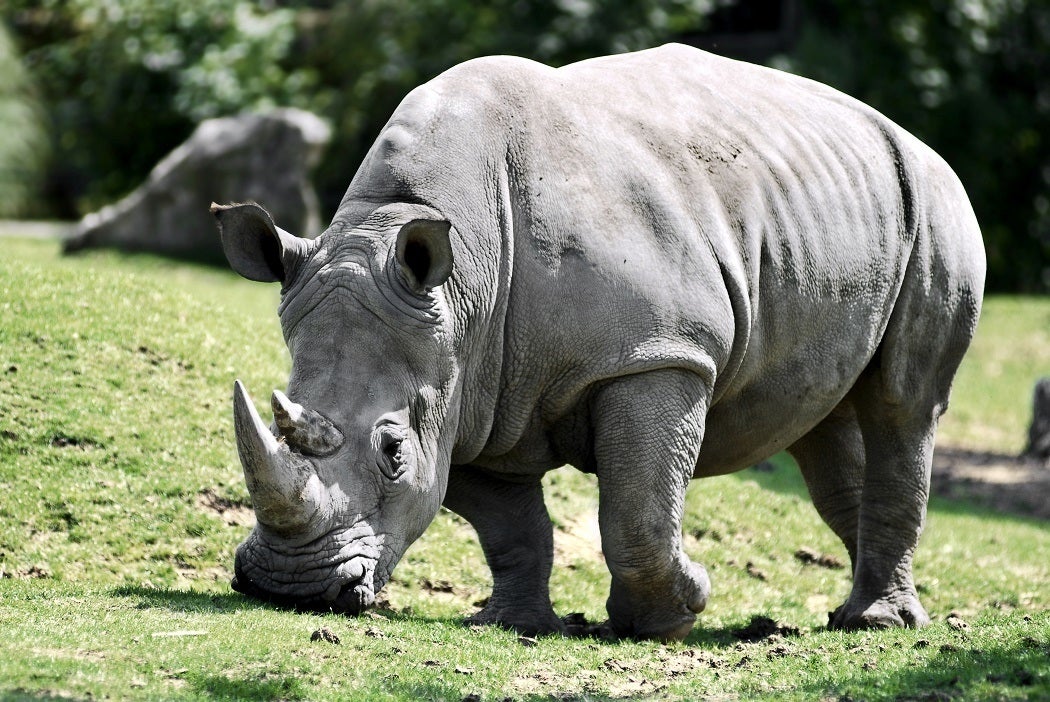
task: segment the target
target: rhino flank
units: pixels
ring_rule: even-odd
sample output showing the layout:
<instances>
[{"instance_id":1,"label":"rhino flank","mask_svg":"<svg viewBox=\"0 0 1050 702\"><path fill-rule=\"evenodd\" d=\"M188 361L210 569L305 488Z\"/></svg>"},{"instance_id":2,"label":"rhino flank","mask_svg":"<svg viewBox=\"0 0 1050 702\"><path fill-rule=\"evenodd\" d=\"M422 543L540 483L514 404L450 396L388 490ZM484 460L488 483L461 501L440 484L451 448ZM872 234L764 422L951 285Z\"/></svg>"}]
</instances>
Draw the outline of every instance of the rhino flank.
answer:
<instances>
[{"instance_id":1,"label":"rhino flank","mask_svg":"<svg viewBox=\"0 0 1050 702\"><path fill-rule=\"evenodd\" d=\"M257 204L213 206L231 267L250 279L283 283L279 317L293 362L286 393L273 393L274 424L267 428L239 381L233 392L237 446L259 523L237 550L233 586L237 591L302 608L356 613L370 605L404 552L445 504L475 526L494 580L492 598L468 622L497 624L532 633L565 631L548 598L553 536L539 481L545 472L567 463L598 476L601 544L611 576L607 624L617 635L677 639L687 635L711 593L707 572L682 551L681 519L688 480L736 471L785 448L797 459L816 508L850 553L854 581L850 596L829 618L832 628L920 626L930 621L914 590L911 560L924 523L935 429L979 315L985 267L980 231L959 179L930 149L874 110L821 84L681 46L670 46L551 68L521 58L489 57L461 64L411 92L399 106L361 165L328 229L313 241L280 230Z\"/></svg>"}]
</instances>

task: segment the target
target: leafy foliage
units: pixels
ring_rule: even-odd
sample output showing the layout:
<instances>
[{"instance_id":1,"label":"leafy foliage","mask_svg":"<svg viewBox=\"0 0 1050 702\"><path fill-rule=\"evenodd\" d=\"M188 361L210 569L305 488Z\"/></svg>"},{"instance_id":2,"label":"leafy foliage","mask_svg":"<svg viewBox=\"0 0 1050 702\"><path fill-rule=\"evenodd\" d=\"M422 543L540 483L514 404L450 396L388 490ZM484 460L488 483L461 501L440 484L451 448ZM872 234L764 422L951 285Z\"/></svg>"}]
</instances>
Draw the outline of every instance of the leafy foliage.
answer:
<instances>
[{"instance_id":1,"label":"leafy foliage","mask_svg":"<svg viewBox=\"0 0 1050 702\"><path fill-rule=\"evenodd\" d=\"M0 23L0 124L4 125L0 132L0 218L19 216L29 211L37 194L38 182L47 151L46 135L42 125L42 115L26 71L22 65L9 32Z\"/></svg>"},{"instance_id":2,"label":"leafy foliage","mask_svg":"<svg viewBox=\"0 0 1050 702\"><path fill-rule=\"evenodd\" d=\"M134 187L162 157L185 139L201 118L280 105L315 107L306 97L314 85L309 71L283 67L295 36L294 13L290 10L262 10L256 2L213 0L178 3L161 0L9 0L2 12L24 39L25 63L41 88L50 113L54 154L49 195L62 209L56 214L74 216L102 205Z\"/></svg>"},{"instance_id":3,"label":"leafy foliage","mask_svg":"<svg viewBox=\"0 0 1050 702\"><path fill-rule=\"evenodd\" d=\"M481 4L455 0L366 0L362 2L333 4L332 9L316 12L304 31L306 52L299 59L319 72L321 83L330 89L328 115L335 125L334 140L316 177L322 201L334 208L358 165L397 104L411 89L457 63L486 54L523 55L555 66L609 53L637 50L665 42L680 32L698 30L715 4L714 0L637 0L628 4L612 0L495 0Z\"/></svg>"}]
</instances>

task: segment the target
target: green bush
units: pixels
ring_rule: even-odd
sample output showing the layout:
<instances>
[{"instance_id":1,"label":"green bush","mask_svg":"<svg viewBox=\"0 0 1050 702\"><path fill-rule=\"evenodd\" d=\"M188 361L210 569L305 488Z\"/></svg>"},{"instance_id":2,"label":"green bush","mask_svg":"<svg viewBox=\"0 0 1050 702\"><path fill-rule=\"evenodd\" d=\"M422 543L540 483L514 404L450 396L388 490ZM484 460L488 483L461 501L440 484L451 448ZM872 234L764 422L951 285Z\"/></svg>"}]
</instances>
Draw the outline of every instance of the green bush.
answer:
<instances>
[{"instance_id":1,"label":"green bush","mask_svg":"<svg viewBox=\"0 0 1050 702\"><path fill-rule=\"evenodd\" d=\"M47 152L46 134L42 124L42 114L28 76L20 61L15 45L5 27L0 23L0 124L4 125L0 132L0 218L9 218L29 213L37 202L39 182Z\"/></svg>"},{"instance_id":2,"label":"green bush","mask_svg":"<svg viewBox=\"0 0 1050 702\"><path fill-rule=\"evenodd\" d=\"M295 12L287 9L266 11L249 1L201 0L183 4L160 0L11 0L3 7L6 18L25 40L25 63L41 88L51 119L54 160L50 168L50 199L59 215L78 216L116 198L136 186L156 163L189 135L197 122L208 117L281 105L316 107L309 101L315 87L309 70L286 68L285 63L295 37Z\"/></svg>"},{"instance_id":3,"label":"green bush","mask_svg":"<svg viewBox=\"0 0 1050 702\"><path fill-rule=\"evenodd\" d=\"M317 71L322 84L329 89L327 115L335 127L332 142L315 178L321 199L330 211L337 206L359 163L402 98L413 88L458 63L483 55L506 54L528 57L556 66L600 55L642 49L665 42L681 33L700 29L715 3L708 0L638 0L628 3L611 0L578 0L574 2L501 0L478 3L461 0L368 0L332 5L331 9L302 11L303 53L298 60Z\"/></svg>"}]
</instances>

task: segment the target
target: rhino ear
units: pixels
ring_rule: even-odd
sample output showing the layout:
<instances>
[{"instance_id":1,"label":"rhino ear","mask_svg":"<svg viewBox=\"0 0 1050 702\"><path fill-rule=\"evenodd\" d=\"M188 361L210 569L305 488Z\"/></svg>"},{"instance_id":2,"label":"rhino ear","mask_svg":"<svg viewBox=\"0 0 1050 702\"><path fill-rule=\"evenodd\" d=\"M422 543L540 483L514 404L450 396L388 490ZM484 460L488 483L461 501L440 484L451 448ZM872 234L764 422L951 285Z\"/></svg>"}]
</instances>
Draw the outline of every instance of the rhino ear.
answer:
<instances>
[{"instance_id":1,"label":"rhino ear","mask_svg":"<svg viewBox=\"0 0 1050 702\"><path fill-rule=\"evenodd\" d=\"M213 203L209 209L218 221L224 253L232 268L247 279L263 282L283 282L296 262L308 255L309 245L307 240L297 237L277 227L266 210L254 203L227 205L223 206Z\"/></svg>"},{"instance_id":2,"label":"rhino ear","mask_svg":"<svg viewBox=\"0 0 1050 702\"><path fill-rule=\"evenodd\" d=\"M448 221L424 219L417 219L406 223L399 231L396 243L396 262L403 277L413 291L422 292L440 286L450 277L453 265L453 254L449 234L451 225Z\"/></svg>"}]
</instances>

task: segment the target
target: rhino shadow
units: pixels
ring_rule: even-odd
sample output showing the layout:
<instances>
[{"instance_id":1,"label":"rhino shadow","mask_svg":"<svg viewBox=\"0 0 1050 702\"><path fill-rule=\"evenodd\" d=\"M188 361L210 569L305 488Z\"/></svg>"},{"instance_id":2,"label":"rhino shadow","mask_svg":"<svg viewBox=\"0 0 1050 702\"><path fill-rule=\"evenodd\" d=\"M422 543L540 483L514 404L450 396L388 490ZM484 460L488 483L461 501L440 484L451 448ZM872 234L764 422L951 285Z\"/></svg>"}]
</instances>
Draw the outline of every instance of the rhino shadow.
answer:
<instances>
[{"instance_id":1,"label":"rhino shadow","mask_svg":"<svg viewBox=\"0 0 1050 702\"><path fill-rule=\"evenodd\" d=\"M157 588L132 585L124 585L111 590L109 594L114 597L139 599L137 609L153 608L164 609L174 612L221 612L264 609L268 608L265 602L249 599L235 592L221 593L212 593L198 592L168 588Z\"/></svg>"},{"instance_id":2,"label":"rhino shadow","mask_svg":"<svg viewBox=\"0 0 1050 702\"><path fill-rule=\"evenodd\" d=\"M308 615L326 616L314 610L301 609L244 595L233 591L225 593L211 593L165 588L157 588L132 585L125 585L113 589L108 593L114 597L139 599L136 609L152 608L163 609L173 612L219 613L254 610L272 610L276 609ZM380 607L369 610L390 621L408 621L455 626L462 625L462 619L454 617L430 617L415 611L403 612ZM345 615L350 619L357 618L351 615Z\"/></svg>"},{"instance_id":3,"label":"rhino shadow","mask_svg":"<svg viewBox=\"0 0 1050 702\"><path fill-rule=\"evenodd\" d=\"M984 519L1029 523L1033 520L1050 520L1050 473L1036 462L1012 455L938 447L935 452L931 481L931 495L928 512L971 516ZM781 494L795 496L808 503L810 497L797 465L789 454L781 453L748 469L725 477L729 479L751 481L763 488Z\"/></svg>"}]
</instances>

